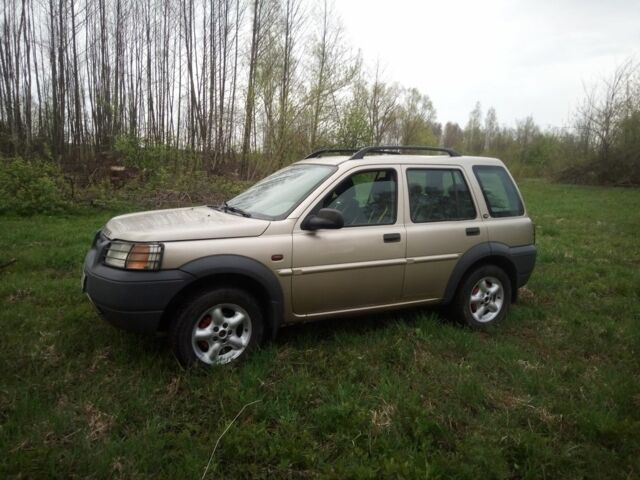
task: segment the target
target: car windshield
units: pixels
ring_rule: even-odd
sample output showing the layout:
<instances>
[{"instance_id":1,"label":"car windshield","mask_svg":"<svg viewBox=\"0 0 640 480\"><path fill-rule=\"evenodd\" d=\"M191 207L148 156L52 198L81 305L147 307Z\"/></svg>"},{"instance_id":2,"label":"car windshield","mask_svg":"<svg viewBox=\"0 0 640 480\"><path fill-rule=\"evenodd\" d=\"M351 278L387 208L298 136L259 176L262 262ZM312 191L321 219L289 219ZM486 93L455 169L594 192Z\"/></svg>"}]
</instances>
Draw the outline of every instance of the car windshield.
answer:
<instances>
[{"instance_id":1,"label":"car windshield","mask_svg":"<svg viewBox=\"0 0 640 480\"><path fill-rule=\"evenodd\" d=\"M241 210L248 213L253 217L272 220L284 219L291 211L299 205L301 201L337 169L333 166L309 164L289 166L276 172L257 183L241 194L228 201L227 205Z\"/></svg>"}]
</instances>

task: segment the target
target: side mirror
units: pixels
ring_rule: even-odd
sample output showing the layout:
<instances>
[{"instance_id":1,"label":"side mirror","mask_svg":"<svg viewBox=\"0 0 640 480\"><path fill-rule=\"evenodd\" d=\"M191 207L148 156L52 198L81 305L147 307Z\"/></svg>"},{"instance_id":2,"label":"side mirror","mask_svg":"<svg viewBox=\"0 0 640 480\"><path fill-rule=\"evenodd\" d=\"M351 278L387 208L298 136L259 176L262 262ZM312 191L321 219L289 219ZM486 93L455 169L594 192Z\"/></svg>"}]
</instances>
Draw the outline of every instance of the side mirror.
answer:
<instances>
[{"instance_id":1,"label":"side mirror","mask_svg":"<svg viewBox=\"0 0 640 480\"><path fill-rule=\"evenodd\" d=\"M301 225L301 229L313 231L321 229L341 229L344 225L344 219L341 212L335 209L323 208L318 211L317 215L310 215L305 219Z\"/></svg>"}]
</instances>

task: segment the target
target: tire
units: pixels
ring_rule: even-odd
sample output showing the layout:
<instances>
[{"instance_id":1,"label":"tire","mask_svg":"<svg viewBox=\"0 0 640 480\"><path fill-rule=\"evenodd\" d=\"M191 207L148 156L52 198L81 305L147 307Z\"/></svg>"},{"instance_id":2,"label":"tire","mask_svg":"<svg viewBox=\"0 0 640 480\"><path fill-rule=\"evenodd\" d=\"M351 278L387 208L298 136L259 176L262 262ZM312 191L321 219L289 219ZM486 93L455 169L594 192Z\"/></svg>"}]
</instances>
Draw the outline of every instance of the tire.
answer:
<instances>
[{"instance_id":1,"label":"tire","mask_svg":"<svg viewBox=\"0 0 640 480\"><path fill-rule=\"evenodd\" d=\"M450 309L451 314L455 320L476 329L482 329L501 322L507 315L511 304L512 292L511 282L507 274L500 268L494 265L483 265L473 270L466 275L460 285Z\"/></svg>"},{"instance_id":2,"label":"tire","mask_svg":"<svg viewBox=\"0 0 640 480\"><path fill-rule=\"evenodd\" d=\"M241 361L260 346L263 338L264 324L261 308L255 298L243 290L232 288L218 288L198 291L186 300L169 328L169 342L176 358L185 367L196 365L207 367Z\"/></svg>"}]
</instances>

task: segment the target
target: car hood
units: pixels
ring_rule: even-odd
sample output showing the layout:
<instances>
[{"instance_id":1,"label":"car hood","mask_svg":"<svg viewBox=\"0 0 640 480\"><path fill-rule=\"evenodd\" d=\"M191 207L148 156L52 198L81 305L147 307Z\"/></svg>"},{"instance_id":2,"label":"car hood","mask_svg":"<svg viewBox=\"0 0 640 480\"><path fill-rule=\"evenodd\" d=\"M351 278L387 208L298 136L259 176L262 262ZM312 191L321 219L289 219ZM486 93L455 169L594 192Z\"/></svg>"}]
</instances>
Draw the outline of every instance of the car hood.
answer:
<instances>
[{"instance_id":1,"label":"car hood","mask_svg":"<svg viewBox=\"0 0 640 480\"><path fill-rule=\"evenodd\" d=\"M206 206L151 211L129 214L115 217L108 222L103 231L110 239L147 242L156 241L172 241L248 237L261 235L266 229L270 222L266 220L248 218L237 215L216 210Z\"/></svg>"}]
</instances>

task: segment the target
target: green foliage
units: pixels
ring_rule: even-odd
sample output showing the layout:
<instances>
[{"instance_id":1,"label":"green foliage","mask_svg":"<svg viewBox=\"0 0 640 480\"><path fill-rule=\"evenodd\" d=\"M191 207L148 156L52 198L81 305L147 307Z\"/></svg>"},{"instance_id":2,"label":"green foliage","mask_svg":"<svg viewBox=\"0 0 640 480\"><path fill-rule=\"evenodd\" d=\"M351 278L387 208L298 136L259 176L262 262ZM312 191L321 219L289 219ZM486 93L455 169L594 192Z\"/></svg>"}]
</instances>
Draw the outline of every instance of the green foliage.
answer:
<instances>
[{"instance_id":1,"label":"green foliage","mask_svg":"<svg viewBox=\"0 0 640 480\"><path fill-rule=\"evenodd\" d=\"M569 161L560 162L556 164L557 177L560 181L576 183L626 186L640 186L640 110L631 113L619 123L619 131L613 143L608 150L606 157L596 151L585 149L584 145L575 142L567 141L563 146Z\"/></svg>"},{"instance_id":2,"label":"green foliage","mask_svg":"<svg viewBox=\"0 0 640 480\"><path fill-rule=\"evenodd\" d=\"M134 179L117 189L107 180L93 183L83 190L84 203L101 209L116 210L125 210L167 208L205 204L218 204L223 200L227 200L239 194L249 186L251 182L245 182L219 176L210 176L201 171L191 172L172 173L168 168L161 167L154 170L152 175L147 179L141 177Z\"/></svg>"},{"instance_id":3,"label":"green foliage","mask_svg":"<svg viewBox=\"0 0 640 480\"><path fill-rule=\"evenodd\" d=\"M191 172L182 172L179 174L172 173L168 168L160 167L155 173L149 182L140 182L132 184L131 189L150 192L156 191L158 194L176 192L183 192L189 195L206 200L208 196L212 201L219 198L229 199L237 195L246 189L251 183L221 176L209 175L202 171Z\"/></svg>"},{"instance_id":4,"label":"green foliage","mask_svg":"<svg viewBox=\"0 0 640 480\"><path fill-rule=\"evenodd\" d=\"M631 184L640 185L640 109L629 114L625 119L620 122L620 133L614 147L614 160L619 171L618 183L623 184L627 183Z\"/></svg>"},{"instance_id":5,"label":"green foliage","mask_svg":"<svg viewBox=\"0 0 640 480\"><path fill-rule=\"evenodd\" d=\"M144 208L146 197L151 196L151 193L138 190L134 193L129 186L116 190L107 178L94 182L89 185L81 192L83 203L93 208L101 210L130 210L138 208Z\"/></svg>"},{"instance_id":6,"label":"green foliage","mask_svg":"<svg viewBox=\"0 0 640 480\"><path fill-rule=\"evenodd\" d=\"M416 88L411 88L406 91L404 104L399 108L398 117L398 137L402 145L437 145L439 140L435 135L432 127L435 123L436 113L434 106L428 96L421 94Z\"/></svg>"},{"instance_id":7,"label":"green foliage","mask_svg":"<svg viewBox=\"0 0 640 480\"><path fill-rule=\"evenodd\" d=\"M114 189L108 182L98 182L89 187L94 204L108 208L116 208L122 205L135 205L147 208L158 207L167 207L218 202L224 199L229 199L246 189L250 183L210 173L211 166L207 163L211 160L209 155L184 149L179 149L165 145L146 144L142 139L128 136L119 136L115 143L115 152L122 163L134 172L133 178L127 180L121 188Z\"/></svg>"},{"instance_id":8,"label":"green foliage","mask_svg":"<svg viewBox=\"0 0 640 480\"><path fill-rule=\"evenodd\" d=\"M371 126L369 121L367 107L368 97L368 93L365 85L359 84L354 87L352 97L345 104L341 113L336 136L336 145L341 147L352 148L357 148L368 143L373 134Z\"/></svg>"},{"instance_id":9,"label":"green foliage","mask_svg":"<svg viewBox=\"0 0 640 480\"><path fill-rule=\"evenodd\" d=\"M477 102L474 108L470 113L468 122L464 130L464 141L465 153L472 155L480 155L483 151L485 143L484 134L482 130L483 115L480 102Z\"/></svg>"},{"instance_id":10,"label":"green foliage","mask_svg":"<svg viewBox=\"0 0 640 480\"><path fill-rule=\"evenodd\" d=\"M19 158L8 160L0 158L0 213L15 213L21 215L32 215L36 213L57 213L69 208L70 189L63 176L61 171L56 165L49 162L34 160L29 161Z\"/></svg>"},{"instance_id":11,"label":"green foliage","mask_svg":"<svg viewBox=\"0 0 640 480\"><path fill-rule=\"evenodd\" d=\"M550 131L542 133L538 132L525 141L521 141L511 138L501 138L501 144L491 152L484 153L500 158L506 162L514 175L520 178L529 178L534 177L551 178L561 168L567 164L567 159L573 158L569 152L567 140L554 132Z\"/></svg>"},{"instance_id":12,"label":"green foliage","mask_svg":"<svg viewBox=\"0 0 640 480\"><path fill-rule=\"evenodd\" d=\"M22 215L79 211L86 207L112 210L117 209L144 209L167 208L203 204L215 204L233 197L245 190L251 183L221 176L208 174L191 154L161 148L137 149L133 143L127 143L135 155L127 157L131 162L127 171L130 175L117 184L104 177L98 177L80 188L71 176L65 177L59 167L50 161L16 159L10 160L0 160L0 212ZM125 144L119 143L120 152L126 151ZM178 155L182 158L175 162Z\"/></svg>"},{"instance_id":13,"label":"green foliage","mask_svg":"<svg viewBox=\"0 0 640 480\"><path fill-rule=\"evenodd\" d=\"M191 152L173 148L168 145L158 144L147 142L140 138L134 136L124 135L119 135L114 142L114 151L125 166L137 169L144 172L152 172L162 166L166 166L171 162L184 162L192 156Z\"/></svg>"}]
</instances>

